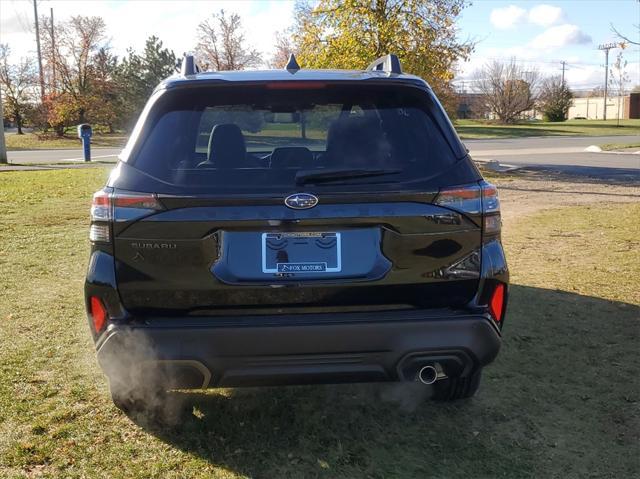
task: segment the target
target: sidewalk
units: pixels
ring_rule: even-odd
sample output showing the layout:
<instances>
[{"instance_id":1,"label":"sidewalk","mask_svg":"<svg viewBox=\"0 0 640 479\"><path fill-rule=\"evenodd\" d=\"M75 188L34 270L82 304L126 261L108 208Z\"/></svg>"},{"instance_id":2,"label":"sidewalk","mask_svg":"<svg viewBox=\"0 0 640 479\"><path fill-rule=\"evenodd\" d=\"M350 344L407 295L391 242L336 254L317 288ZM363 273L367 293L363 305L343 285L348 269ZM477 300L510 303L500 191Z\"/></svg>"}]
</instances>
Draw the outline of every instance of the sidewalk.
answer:
<instances>
[{"instance_id":1,"label":"sidewalk","mask_svg":"<svg viewBox=\"0 0 640 479\"><path fill-rule=\"evenodd\" d=\"M0 164L0 172L9 171L40 171L66 169L88 168L97 167L104 167L110 165L114 165L117 161L116 159L110 160L105 159L88 162L84 162L83 160L75 161L68 160L59 162L28 164L18 163Z\"/></svg>"}]
</instances>

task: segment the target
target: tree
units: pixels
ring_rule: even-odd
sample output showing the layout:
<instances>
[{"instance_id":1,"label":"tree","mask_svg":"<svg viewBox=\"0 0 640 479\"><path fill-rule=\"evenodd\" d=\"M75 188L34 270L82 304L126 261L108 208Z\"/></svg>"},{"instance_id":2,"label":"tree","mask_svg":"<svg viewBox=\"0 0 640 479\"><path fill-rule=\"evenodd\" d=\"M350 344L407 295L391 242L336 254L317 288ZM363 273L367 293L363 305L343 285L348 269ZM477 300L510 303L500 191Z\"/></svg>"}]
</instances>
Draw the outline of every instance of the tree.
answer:
<instances>
[{"instance_id":1,"label":"tree","mask_svg":"<svg viewBox=\"0 0 640 479\"><path fill-rule=\"evenodd\" d=\"M55 32L55 46L52 40L50 28L44 28L41 32L43 36L43 55L50 67L55 69L57 80L56 90L51 92L47 97L46 102L52 112L50 122L55 126L59 135L63 135L65 126L72 122L83 123L95 116L96 111L101 105L96 101L99 97L97 90L105 85L95 78L98 71L97 63L99 54L108 50L105 34L105 23L101 17L73 16L69 21L56 23ZM42 19L45 25L48 20ZM61 100L64 104L60 105Z\"/></svg>"},{"instance_id":2,"label":"tree","mask_svg":"<svg viewBox=\"0 0 640 479\"><path fill-rule=\"evenodd\" d=\"M120 87L117 83L116 77L117 69L117 57L112 54L105 48L101 48L96 54L91 66L92 85L89 101L92 121L108 126L110 133L113 133L119 116L118 101L120 93Z\"/></svg>"},{"instance_id":3,"label":"tree","mask_svg":"<svg viewBox=\"0 0 640 479\"><path fill-rule=\"evenodd\" d=\"M211 18L204 21L198 25L198 43L196 49L199 60L205 68L219 71L228 70L239 70L259 66L262 60L260 53L256 50L247 46L242 31L241 19L239 15L234 13L228 15L221 9L220 12L212 14Z\"/></svg>"},{"instance_id":4,"label":"tree","mask_svg":"<svg viewBox=\"0 0 640 479\"><path fill-rule=\"evenodd\" d=\"M621 39L623 43L628 44L636 45L640 45L640 25L638 24L634 25L633 27L636 31L637 36L635 40L632 40L630 35L623 34L618 30L611 24L611 28L614 33Z\"/></svg>"},{"instance_id":5,"label":"tree","mask_svg":"<svg viewBox=\"0 0 640 479\"><path fill-rule=\"evenodd\" d=\"M475 88L482 96L489 110L503 123L514 123L521 118L523 113L533 109L535 105L537 85L539 80L539 73L535 70L526 72L514 59L508 62L494 61L489 62L475 74Z\"/></svg>"},{"instance_id":6,"label":"tree","mask_svg":"<svg viewBox=\"0 0 640 479\"><path fill-rule=\"evenodd\" d=\"M624 59L622 51L617 54L616 59L610 70L610 86L613 92L617 93L617 126L619 126L620 118L621 114L620 110L622 99L626 93L626 85L629 79L626 69L628 62Z\"/></svg>"},{"instance_id":7,"label":"tree","mask_svg":"<svg viewBox=\"0 0 640 479\"><path fill-rule=\"evenodd\" d=\"M276 32L275 37L275 44L269 64L269 68L282 69L287 65L290 54L297 54L296 48L294 46L291 37L291 32L286 30L284 31Z\"/></svg>"},{"instance_id":8,"label":"tree","mask_svg":"<svg viewBox=\"0 0 640 479\"><path fill-rule=\"evenodd\" d=\"M587 96L590 98L602 98L604 95L604 91L603 87L599 86L596 86L598 87L595 87L589 91L588 90Z\"/></svg>"},{"instance_id":9,"label":"tree","mask_svg":"<svg viewBox=\"0 0 640 479\"><path fill-rule=\"evenodd\" d=\"M541 85L539 97L539 106L544 115L546 121L558 122L567 120L568 111L572 104L573 100L573 94L566 84L562 80L560 76L554 76L543 80Z\"/></svg>"},{"instance_id":10,"label":"tree","mask_svg":"<svg viewBox=\"0 0 640 479\"><path fill-rule=\"evenodd\" d=\"M18 64L10 64L8 59L10 51L9 46L0 44L0 86L2 87L5 112L7 117L16 123L18 134L23 135L23 127L25 119L33 109L33 88L37 83L37 74L35 68L33 59L27 58L22 58Z\"/></svg>"},{"instance_id":11,"label":"tree","mask_svg":"<svg viewBox=\"0 0 640 479\"><path fill-rule=\"evenodd\" d=\"M161 81L175 72L176 58L174 51L163 48L163 42L154 35L146 39L144 51L140 55L130 49L127 55L117 69L116 80L118 87L118 97L117 101L120 121L123 127L130 127L138 116L152 92Z\"/></svg>"},{"instance_id":12,"label":"tree","mask_svg":"<svg viewBox=\"0 0 640 479\"><path fill-rule=\"evenodd\" d=\"M434 89L451 115L455 110L456 96L451 85L456 63L467 59L473 48L473 43L459 41L455 23L466 4L465 0L322 0L313 4L301 0L296 4L295 18L299 20L293 30L292 41L298 51L298 59L301 66L312 68L331 68L364 69L375 59L388 53L394 53L398 55L405 71L423 77Z\"/></svg>"}]
</instances>

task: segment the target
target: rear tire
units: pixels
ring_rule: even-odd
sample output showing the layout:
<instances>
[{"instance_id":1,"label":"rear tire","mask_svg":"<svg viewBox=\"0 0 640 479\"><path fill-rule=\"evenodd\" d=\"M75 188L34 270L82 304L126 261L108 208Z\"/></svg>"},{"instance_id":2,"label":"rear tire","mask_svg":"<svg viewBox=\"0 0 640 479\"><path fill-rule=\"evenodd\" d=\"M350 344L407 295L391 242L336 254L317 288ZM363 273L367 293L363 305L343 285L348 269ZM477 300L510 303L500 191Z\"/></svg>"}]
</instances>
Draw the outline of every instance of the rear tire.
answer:
<instances>
[{"instance_id":1,"label":"rear tire","mask_svg":"<svg viewBox=\"0 0 640 479\"><path fill-rule=\"evenodd\" d=\"M465 377L452 377L436 381L433 385L433 394L431 399L437 401L451 401L473 397L478 390L481 380L482 368L479 368L470 375Z\"/></svg>"}]
</instances>

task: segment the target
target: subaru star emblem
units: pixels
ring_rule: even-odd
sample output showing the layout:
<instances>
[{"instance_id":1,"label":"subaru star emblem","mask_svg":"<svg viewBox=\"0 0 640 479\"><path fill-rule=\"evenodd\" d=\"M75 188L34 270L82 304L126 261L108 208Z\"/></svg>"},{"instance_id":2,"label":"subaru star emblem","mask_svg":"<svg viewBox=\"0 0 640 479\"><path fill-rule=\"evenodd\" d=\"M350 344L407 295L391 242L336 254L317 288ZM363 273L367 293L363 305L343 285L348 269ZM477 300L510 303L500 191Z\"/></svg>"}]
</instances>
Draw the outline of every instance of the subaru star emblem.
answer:
<instances>
[{"instance_id":1,"label":"subaru star emblem","mask_svg":"<svg viewBox=\"0 0 640 479\"><path fill-rule=\"evenodd\" d=\"M297 193L286 197L284 201L286 206L293 209L307 209L316 206L318 202L318 198L314 195L307 193Z\"/></svg>"}]
</instances>

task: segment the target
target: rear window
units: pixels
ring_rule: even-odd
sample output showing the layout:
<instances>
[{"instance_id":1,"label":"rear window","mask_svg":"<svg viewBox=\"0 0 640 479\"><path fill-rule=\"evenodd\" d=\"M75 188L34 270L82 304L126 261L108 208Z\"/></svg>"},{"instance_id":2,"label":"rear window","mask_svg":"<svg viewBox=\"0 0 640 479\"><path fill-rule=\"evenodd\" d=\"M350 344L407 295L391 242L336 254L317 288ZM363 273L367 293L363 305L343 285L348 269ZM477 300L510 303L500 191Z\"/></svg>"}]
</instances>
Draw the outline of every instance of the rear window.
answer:
<instances>
[{"instance_id":1,"label":"rear window","mask_svg":"<svg viewBox=\"0 0 640 479\"><path fill-rule=\"evenodd\" d=\"M211 188L218 192L284 192L310 185L317 189L395 189L438 175L456 162L462 154L458 143L449 143L454 136L439 107L427 92L414 87L329 84L298 88L280 87L276 84L182 88L163 92L151 109L128 162L134 167L160 180L180 187Z\"/></svg>"}]
</instances>

